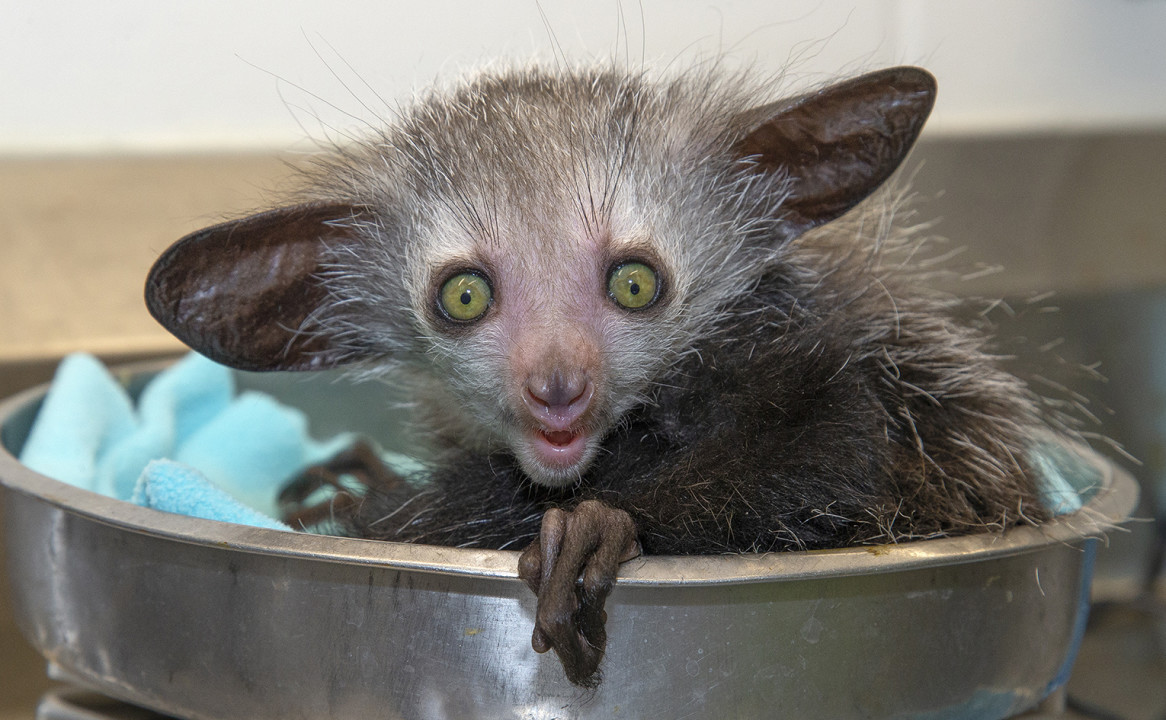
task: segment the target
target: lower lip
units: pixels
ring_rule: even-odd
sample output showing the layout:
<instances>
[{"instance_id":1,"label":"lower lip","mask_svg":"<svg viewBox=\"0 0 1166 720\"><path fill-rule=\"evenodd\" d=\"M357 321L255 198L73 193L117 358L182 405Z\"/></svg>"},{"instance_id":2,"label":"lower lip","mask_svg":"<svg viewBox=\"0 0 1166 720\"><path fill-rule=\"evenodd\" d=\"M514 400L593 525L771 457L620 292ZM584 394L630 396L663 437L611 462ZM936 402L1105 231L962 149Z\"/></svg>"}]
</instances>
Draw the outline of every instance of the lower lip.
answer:
<instances>
[{"instance_id":1,"label":"lower lip","mask_svg":"<svg viewBox=\"0 0 1166 720\"><path fill-rule=\"evenodd\" d=\"M566 469L576 464L582 459L586 446L586 434L580 431L575 433L561 432L548 432L539 430L533 432L533 449L544 465L559 469Z\"/></svg>"}]
</instances>

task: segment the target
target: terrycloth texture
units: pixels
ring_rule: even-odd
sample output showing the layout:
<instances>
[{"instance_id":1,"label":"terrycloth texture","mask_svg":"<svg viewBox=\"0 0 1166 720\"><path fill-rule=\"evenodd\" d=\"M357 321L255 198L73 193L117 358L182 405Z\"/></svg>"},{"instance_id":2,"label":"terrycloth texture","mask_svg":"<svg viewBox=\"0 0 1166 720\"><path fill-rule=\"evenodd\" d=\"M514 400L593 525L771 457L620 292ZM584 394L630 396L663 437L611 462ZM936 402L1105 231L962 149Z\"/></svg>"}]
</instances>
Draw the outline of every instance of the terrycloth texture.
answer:
<instances>
[{"instance_id":1,"label":"terrycloth texture","mask_svg":"<svg viewBox=\"0 0 1166 720\"><path fill-rule=\"evenodd\" d=\"M236 396L231 371L193 353L152 380L142 392L136 410L126 391L94 357L76 354L63 360L20 457L22 462L33 470L95 492L162 510L237 523L291 529L272 519L276 514L275 499L281 485L303 467L326 459L353 441L351 436L342 435L322 444L309 437L305 415L257 392Z\"/></svg>"},{"instance_id":2,"label":"terrycloth texture","mask_svg":"<svg viewBox=\"0 0 1166 720\"><path fill-rule=\"evenodd\" d=\"M145 468L131 498L135 504L206 519L219 520L274 529L291 530L289 526L243 504L226 492L213 484L202 474L190 466L169 460L153 460Z\"/></svg>"},{"instance_id":3,"label":"terrycloth texture","mask_svg":"<svg viewBox=\"0 0 1166 720\"><path fill-rule=\"evenodd\" d=\"M81 487L112 495L112 484L98 482L99 467L117 446L135 432L138 424L131 401L122 388L110 378L105 368L91 356L78 355L68 357L61 363L21 454L21 463L43 474Z\"/></svg>"}]
</instances>

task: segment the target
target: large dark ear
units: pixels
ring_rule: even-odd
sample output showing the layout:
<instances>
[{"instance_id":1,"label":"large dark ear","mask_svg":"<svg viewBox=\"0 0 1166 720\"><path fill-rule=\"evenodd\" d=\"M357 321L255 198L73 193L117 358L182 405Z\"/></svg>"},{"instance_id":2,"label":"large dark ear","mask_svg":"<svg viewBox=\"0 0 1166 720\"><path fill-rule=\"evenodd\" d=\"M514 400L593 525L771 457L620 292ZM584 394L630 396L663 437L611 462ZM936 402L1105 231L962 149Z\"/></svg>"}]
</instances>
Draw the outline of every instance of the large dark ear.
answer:
<instances>
[{"instance_id":1,"label":"large dark ear","mask_svg":"<svg viewBox=\"0 0 1166 720\"><path fill-rule=\"evenodd\" d=\"M319 276L328 246L354 242L352 227L368 212L361 208L343 204L305 204L278 209L204 229L180 239L157 260L148 277L145 294L148 309L158 321L191 348L220 363L244 370L302 370L330 368L350 360L334 345L331 338L306 324L328 296Z\"/></svg>"},{"instance_id":2,"label":"large dark ear","mask_svg":"<svg viewBox=\"0 0 1166 720\"><path fill-rule=\"evenodd\" d=\"M915 142L933 105L937 86L932 74L914 67L896 67L865 75L751 111L745 115L746 135L735 145L735 152L757 172L781 173L790 179L790 194L780 208L791 237L840 216L870 194L894 172Z\"/></svg>"}]
</instances>

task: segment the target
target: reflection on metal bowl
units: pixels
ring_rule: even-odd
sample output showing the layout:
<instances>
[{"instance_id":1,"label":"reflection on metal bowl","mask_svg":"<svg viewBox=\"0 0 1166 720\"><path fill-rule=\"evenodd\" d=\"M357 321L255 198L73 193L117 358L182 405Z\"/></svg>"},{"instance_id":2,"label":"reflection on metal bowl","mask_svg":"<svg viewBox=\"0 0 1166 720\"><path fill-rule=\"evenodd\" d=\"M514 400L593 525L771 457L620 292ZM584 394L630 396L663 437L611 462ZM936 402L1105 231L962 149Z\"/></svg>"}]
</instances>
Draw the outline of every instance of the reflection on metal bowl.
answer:
<instances>
[{"instance_id":1,"label":"reflection on metal bowl","mask_svg":"<svg viewBox=\"0 0 1166 720\"><path fill-rule=\"evenodd\" d=\"M1034 705L1065 680L1084 624L1094 546L1103 529L1126 518L1136 500L1137 488L1127 475L1090 453L1086 460L1101 484L1083 510L1035 529L868 548L761 555L644 558L627 563L608 602L609 642L600 689L586 692L568 684L554 655L536 655L529 646L535 600L516 577L517 553L387 543L274 531L171 515L108 499L38 475L15 460L44 392L42 387L0 405L0 470L8 554L18 622L33 645L64 670L106 694L184 718L522 718L595 717L1002 718ZM289 403L358 420L383 408L368 390L321 378L248 378ZM131 386L148 373L129 376Z\"/></svg>"}]
</instances>

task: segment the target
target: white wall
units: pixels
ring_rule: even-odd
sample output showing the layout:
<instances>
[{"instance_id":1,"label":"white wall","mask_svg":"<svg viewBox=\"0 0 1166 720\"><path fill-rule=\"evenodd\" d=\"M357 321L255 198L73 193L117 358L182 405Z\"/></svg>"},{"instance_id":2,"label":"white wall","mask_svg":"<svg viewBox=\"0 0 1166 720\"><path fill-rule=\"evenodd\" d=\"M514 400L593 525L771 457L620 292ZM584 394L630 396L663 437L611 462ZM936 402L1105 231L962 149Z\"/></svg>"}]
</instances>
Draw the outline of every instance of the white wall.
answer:
<instances>
[{"instance_id":1,"label":"white wall","mask_svg":"<svg viewBox=\"0 0 1166 720\"><path fill-rule=\"evenodd\" d=\"M791 63L803 83L844 71L899 62L923 64L940 76L941 100L929 132L992 132L1069 127L1166 125L1166 2L1119 0L836 0L458 0L298 0L102 0L40 0L35 3L10 2L0 12L0 153L144 151L290 147L306 134L322 135L321 125L346 130L372 119L385 111L377 94L392 101L406 100L413 89L495 57L524 58L551 53L550 31L569 58L625 56L632 64L686 62L727 51L735 58L775 71Z\"/></svg>"}]
</instances>

